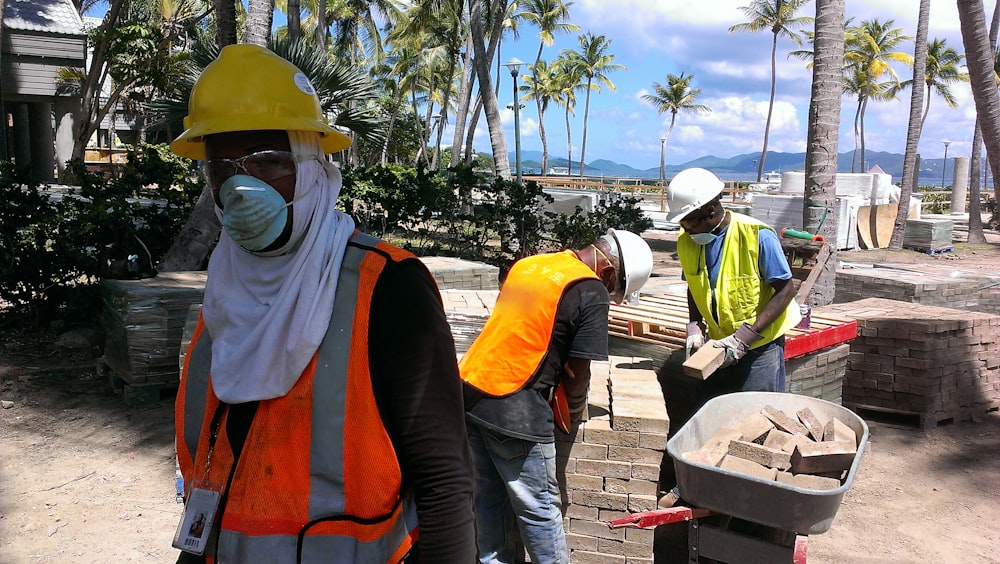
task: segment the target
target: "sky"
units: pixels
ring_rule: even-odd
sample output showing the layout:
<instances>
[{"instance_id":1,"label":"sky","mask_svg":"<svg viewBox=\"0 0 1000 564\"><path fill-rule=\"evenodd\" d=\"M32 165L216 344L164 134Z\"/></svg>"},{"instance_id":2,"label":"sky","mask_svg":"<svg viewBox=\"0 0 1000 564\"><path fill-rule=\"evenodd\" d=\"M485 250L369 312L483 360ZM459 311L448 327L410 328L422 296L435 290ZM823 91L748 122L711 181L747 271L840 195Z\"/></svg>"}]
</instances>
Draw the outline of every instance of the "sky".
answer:
<instances>
[{"instance_id":1,"label":"sky","mask_svg":"<svg viewBox=\"0 0 1000 564\"><path fill-rule=\"evenodd\" d=\"M585 161L607 159L641 169L659 167L661 140L669 126L670 112L661 115L641 96L652 92L654 81L666 85L668 73L694 75L692 86L702 90L697 102L713 109L707 113L680 113L665 147L665 163L680 164L705 155L727 157L761 151L769 97L771 32L729 34L728 27L748 20L739 7L749 5L749 0L576 0L569 6L571 21L582 29L558 36L554 44L543 49L542 59L553 61L563 48L579 48L577 37L586 32L609 38L614 61L629 69L608 74L616 89L591 93ZM797 47L788 39L778 38L776 96L767 150L779 152L805 152L811 79L806 62L786 55ZM969 156L976 113L968 82L951 86L959 105L952 109L934 93L918 149L923 159L941 158L945 150L944 141L950 141L948 157ZM904 153L911 95L908 89L894 102L869 103L865 116L867 150ZM876 18L883 22L890 20L908 36L916 36L918 0L846 0L846 16L856 23ZM939 37L960 53L964 53L955 0L931 0L928 41ZM563 108L551 106L544 114L550 158L566 156L567 139ZM518 41L505 40L500 57L505 62L513 57L534 62L539 44L537 29L523 24ZM534 102L527 102L520 115L522 151L542 151ZM857 98L843 97L838 153L854 151L853 122ZM583 95L577 96L576 117L571 120L574 161L580 158L584 105ZM513 89L511 75L505 71L501 77L499 102L503 108L512 103ZM502 110L508 150L514 151L513 110ZM489 152L489 138L482 120L475 144L477 150ZM911 78L913 70L899 65L896 70L902 81ZM799 15L815 17L815 3L807 2ZM913 56L914 41L904 41L898 49ZM987 6L987 23L993 14Z\"/></svg>"}]
</instances>

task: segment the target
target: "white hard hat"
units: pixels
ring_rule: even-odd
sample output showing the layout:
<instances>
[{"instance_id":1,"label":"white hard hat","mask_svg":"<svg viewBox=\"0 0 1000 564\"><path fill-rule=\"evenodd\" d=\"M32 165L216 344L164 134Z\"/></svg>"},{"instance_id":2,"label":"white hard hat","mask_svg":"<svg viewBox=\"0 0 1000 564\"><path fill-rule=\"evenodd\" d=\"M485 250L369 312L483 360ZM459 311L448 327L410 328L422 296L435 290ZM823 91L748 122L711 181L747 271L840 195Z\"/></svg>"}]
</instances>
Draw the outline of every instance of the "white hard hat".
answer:
<instances>
[{"instance_id":1,"label":"white hard hat","mask_svg":"<svg viewBox=\"0 0 1000 564\"><path fill-rule=\"evenodd\" d=\"M713 200L723 192L724 184L714 173L702 168L690 168L680 171L670 182L668 188L668 198L667 202L669 214L667 221L673 223L677 223L684 219L687 215Z\"/></svg>"},{"instance_id":2,"label":"white hard hat","mask_svg":"<svg viewBox=\"0 0 1000 564\"><path fill-rule=\"evenodd\" d=\"M629 303L638 301L638 292L650 277L652 268L652 254L649 245L639 236L629 231L609 229L607 234L614 242L617 248L620 267L619 282L618 289L612 297L616 303L622 303L626 297Z\"/></svg>"}]
</instances>

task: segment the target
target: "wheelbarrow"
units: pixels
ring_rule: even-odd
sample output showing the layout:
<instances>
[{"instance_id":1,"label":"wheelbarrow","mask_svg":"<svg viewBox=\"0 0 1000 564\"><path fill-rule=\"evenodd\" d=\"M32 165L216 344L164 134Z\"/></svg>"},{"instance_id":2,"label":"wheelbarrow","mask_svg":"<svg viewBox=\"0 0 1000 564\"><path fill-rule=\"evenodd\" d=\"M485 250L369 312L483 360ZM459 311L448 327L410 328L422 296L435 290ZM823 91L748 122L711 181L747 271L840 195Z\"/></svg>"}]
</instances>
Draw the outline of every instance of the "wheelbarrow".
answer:
<instances>
[{"instance_id":1,"label":"wheelbarrow","mask_svg":"<svg viewBox=\"0 0 1000 564\"><path fill-rule=\"evenodd\" d=\"M852 484L868 440L868 426L862 419L848 409L824 400L788 393L740 392L712 398L667 442L667 450L673 461L678 484L673 492L684 504L631 515L607 523L612 528L632 527L645 528L685 521L689 523L689 558L694 562L703 557L726 562L805 562L808 535L823 533L830 528L844 495ZM747 416L768 406L790 414L807 407L823 422L835 417L849 426L857 435L857 453L840 487L827 490L812 490L763 479L684 459L681 454L698 449L721 427L735 425ZM730 530L725 526L731 517L763 529L772 529L766 540ZM720 516L721 527L706 524L701 520L714 515Z\"/></svg>"}]
</instances>

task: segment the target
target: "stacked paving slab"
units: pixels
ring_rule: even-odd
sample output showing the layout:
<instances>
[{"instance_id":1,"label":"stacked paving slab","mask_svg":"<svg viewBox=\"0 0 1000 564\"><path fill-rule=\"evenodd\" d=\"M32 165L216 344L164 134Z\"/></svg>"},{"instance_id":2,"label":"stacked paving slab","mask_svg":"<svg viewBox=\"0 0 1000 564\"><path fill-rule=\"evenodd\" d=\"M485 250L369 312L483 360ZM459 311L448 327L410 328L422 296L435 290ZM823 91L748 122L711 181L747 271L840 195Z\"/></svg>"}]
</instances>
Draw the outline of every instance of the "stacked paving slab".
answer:
<instances>
[{"instance_id":1,"label":"stacked paving slab","mask_svg":"<svg viewBox=\"0 0 1000 564\"><path fill-rule=\"evenodd\" d=\"M627 528L611 530L606 523L633 513L656 509L660 468L664 460L669 423L660 387L651 359L612 356L608 362L593 362L588 417L569 436L557 431L557 474L564 499L564 521L571 562L575 564L653 564L653 530Z\"/></svg>"},{"instance_id":2,"label":"stacked paving slab","mask_svg":"<svg viewBox=\"0 0 1000 564\"><path fill-rule=\"evenodd\" d=\"M899 301L1000 315L1000 277L995 274L956 268L925 265L889 265L882 267L841 268L837 271L835 303L846 303L869 298L884 298Z\"/></svg>"},{"instance_id":3,"label":"stacked paving slab","mask_svg":"<svg viewBox=\"0 0 1000 564\"><path fill-rule=\"evenodd\" d=\"M852 409L862 409L918 416L922 428L933 427L941 422L973 419L1000 406L1000 316L877 298L870 298L849 303L824 306L858 321L859 335L851 344L843 388L843 404Z\"/></svg>"}]
</instances>

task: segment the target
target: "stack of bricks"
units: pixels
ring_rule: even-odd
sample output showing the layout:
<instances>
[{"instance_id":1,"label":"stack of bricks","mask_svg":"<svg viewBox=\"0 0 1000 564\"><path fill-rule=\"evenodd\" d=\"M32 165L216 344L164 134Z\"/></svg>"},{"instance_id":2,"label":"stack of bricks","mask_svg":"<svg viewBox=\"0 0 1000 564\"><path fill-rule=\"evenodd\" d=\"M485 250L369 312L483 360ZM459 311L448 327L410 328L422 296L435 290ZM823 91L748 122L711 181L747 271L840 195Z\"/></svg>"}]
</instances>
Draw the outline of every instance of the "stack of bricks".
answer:
<instances>
[{"instance_id":1,"label":"stack of bricks","mask_svg":"<svg viewBox=\"0 0 1000 564\"><path fill-rule=\"evenodd\" d=\"M430 271L440 289L479 290L497 290L499 286L499 267L480 262L471 261L450 257L421 257L421 260Z\"/></svg>"},{"instance_id":2,"label":"stack of bricks","mask_svg":"<svg viewBox=\"0 0 1000 564\"><path fill-rule=\"evenodd\" d=\"M669 424L664 400L651 360L626 357L611 357L610 362L593 362L588 417L569 436L557 431L557 474L564 499L564 521L571 562L575 564L653 564L653 529L610 529L606 523L629 514L656 509L660 466L664 461Z\"/></svg>"},{"instance_id":3,"label":"stack of bricks","mask_svg":"<svg viewBox=\"0 0 1000 564\"><path fill-rule=\"evenodd\" d=\"M808 396L829 401L838 405L842 403L843 380L847 370L851 346L846 343L823 349L809 354L786 360L786 372L787 392ZM825 308L816 308L813 312L822 312Z\"/></svg>"},{"instance_id":4,"label":"stack of bricks","mask_svg":"<svg viewBox=\"0 0 1000 564\"><path fill-rule=\"evenodd\" d=\"M994 274L991 278L980 272L922 265L919 274L910 269L896 268L842 268L836 272L836 303L847 303L872 297L1000 315L1000 280Z\"/></svg>"},{"instance_id":5,"label":"stack of bricks","mask_svg":"<svg viewBox=\"0 0 1000 564\"><path fill-rule=\"evenodd\" d=\"M875 298L870 298L850 303L824 306L858 321L859 336L851 343L843 390L843 404L853 409L866 409L919 416L922 428L934 427L940 421L973 419L1000 406L1000 316Z\"/></svg>"}]
</instances>

